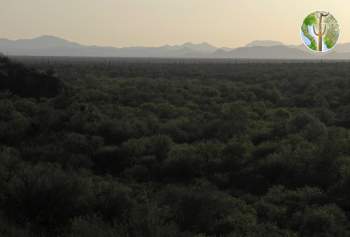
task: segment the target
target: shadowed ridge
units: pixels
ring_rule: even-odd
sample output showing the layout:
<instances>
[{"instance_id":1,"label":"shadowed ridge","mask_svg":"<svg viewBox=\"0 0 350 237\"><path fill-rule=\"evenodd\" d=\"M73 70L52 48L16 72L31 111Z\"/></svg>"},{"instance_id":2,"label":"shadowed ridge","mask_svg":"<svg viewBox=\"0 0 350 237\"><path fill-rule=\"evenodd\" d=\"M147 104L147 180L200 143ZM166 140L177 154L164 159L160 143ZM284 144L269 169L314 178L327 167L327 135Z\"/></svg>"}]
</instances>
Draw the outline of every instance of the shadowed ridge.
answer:
<instances>
[{"instance_id":1,"label":"shadowed ridge","mask_svg":"<svg viewBox=\"0 0 350 237\"><path fill-rule=\"evenodd\" d=\"M49 73L45 73L39 72L33 69L28 68L19 63L13 62L5 56L1 55L0 58L0 91L8 91L14 94L24 97L31 97L35 98L46 97L54 97L59 94L63 87L63 83L57 78Z\"/></svg>"}]
</instances>

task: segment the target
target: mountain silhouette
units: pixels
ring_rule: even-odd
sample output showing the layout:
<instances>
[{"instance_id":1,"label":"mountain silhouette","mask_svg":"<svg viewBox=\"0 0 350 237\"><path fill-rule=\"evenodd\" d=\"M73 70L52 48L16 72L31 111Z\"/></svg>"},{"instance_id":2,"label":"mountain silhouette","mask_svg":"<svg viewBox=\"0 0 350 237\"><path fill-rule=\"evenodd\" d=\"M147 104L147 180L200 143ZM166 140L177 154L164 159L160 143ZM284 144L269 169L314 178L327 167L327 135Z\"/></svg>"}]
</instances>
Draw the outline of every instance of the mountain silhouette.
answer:
<instances>
[{"instance_id":1,"label":"mountain silhouette","mask_svg":"<svg viewBox=\"0 0 350 237\"><path fill-rule=\"evenodd\" d=\"M243 47L235 48L229 48L225 47L221 48L216 47L205 42L197 44L189 42L179 45L166 45L158 47L126 47L122 48L98 46L90 46L81 44L53 36L46 35L31 39L22 39L16 40L0 39L0 52L6 55L25 56L56 56L79 57L123 57L178 58L226 58L249 59L315 59L319 58L334 59L350 59L350 43L338 44L335 50L327 54L318 54L312 53L302 45L286 45L279 41L265 40L258 40L250 43Z\"/></svg>"},{"instance_id":2,"label":"mountain silhouette","mask_svg":"<svg viewBox=\"0 0 350 237\"><path fill-rule=\"evenodd\" d=\"M247 44L246 47L259 47L259 46L263 47L278 46L282 46L283 44L282 42L269 40L255 40L257 41L253 41Z\"/></svg>"}]
</instances>

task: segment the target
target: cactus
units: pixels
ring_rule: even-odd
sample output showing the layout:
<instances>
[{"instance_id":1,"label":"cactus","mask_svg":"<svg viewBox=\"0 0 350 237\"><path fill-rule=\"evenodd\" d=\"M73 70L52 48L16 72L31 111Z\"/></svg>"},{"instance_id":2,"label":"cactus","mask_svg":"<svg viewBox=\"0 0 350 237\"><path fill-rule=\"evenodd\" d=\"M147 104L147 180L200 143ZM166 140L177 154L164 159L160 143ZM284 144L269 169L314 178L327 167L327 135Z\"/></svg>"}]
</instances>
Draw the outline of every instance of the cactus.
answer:
<instances>
[{"instance_id":1,"label":"cactus","mask_svg":"<svg viewBox=\"0 0 350 237\"><path fill-rule=\"evenodd\" d=\"M316 36L318 36L318 51L323 51L323 37L325 34L327 29L327 25L326 24L323 30L322 21L323 23L323 18L328 16L329 14L330 13L325 13L321 12L319 16L318 27L318 32L316 31L315 26L313 26L313 30Z\"/></svg>"}]
</instances>

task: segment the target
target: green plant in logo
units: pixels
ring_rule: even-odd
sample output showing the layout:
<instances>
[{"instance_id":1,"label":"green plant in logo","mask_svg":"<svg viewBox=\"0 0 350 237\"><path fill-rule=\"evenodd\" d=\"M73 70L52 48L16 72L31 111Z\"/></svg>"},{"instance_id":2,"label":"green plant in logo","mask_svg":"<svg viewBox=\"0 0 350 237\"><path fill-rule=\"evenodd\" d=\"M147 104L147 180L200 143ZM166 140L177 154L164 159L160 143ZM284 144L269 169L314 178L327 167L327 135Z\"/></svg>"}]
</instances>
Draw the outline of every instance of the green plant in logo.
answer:
<instances>
[{"instance_id":1,"label":"green plant in logo","mask_svg":"<svg viewBox=\"0 0 350 237\"><path fill-rule=\"evenodd\" d=\"M312 13L305 18L301 28L301 33L304 44L310 49L314 51L323 52L329 51L331 49L335 46L338 40L339 36L339 26L336 20L330 13L326 12L317 11L317 12Z\"/></svg>"},{"instance_id":2,"label":"green plant in logo","mask_svg":"<svg viewBox=\"0 0 350 237\"><path fill-rule=\"evenodd\" d=\"M321 13L319 14L318 27L318 32L316 31L315 26L314 24L313 26L313 30L316 36L317 34L318 38L318 51L323 51L323 38L325 34L327 26L328 25L324 25L324 27L322 23L324 18L330 15L328 14L330 13Z\"/></svg>"}]
</instances>

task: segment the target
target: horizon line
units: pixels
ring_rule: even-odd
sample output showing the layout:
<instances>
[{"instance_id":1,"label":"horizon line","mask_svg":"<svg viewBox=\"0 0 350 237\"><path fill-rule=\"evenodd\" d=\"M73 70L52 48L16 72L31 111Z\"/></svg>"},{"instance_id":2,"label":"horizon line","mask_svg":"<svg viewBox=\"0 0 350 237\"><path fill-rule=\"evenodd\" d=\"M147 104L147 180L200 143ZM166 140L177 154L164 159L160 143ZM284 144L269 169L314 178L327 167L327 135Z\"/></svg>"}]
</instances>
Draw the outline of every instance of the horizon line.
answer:
<instances>
[{"instance_id":1,"label":"horizon line","mask_svg":"<svg viewBox=\"0 0 350 237\"><path fill-rule=\"evenodd\" d=\"M92 44L88 44L82 43L77 40L74 40L66 38L62 36L61 36L46 34L36 36L23 38L7 38L9 37L0 38L0 40L18 41L23 40L33 40L42 38L46 37L50 37L63 40L72 43L76 43L82 45L80 46L101 47L123 48L135 48L139 47L150 48L156 48L168 46L173 47L178 46L182 46L186 44L195 44L193 45L207 44L218 49L226 48L230 48L231 49L245 47L250 44L256 42L273 42L280 43L286 46L299 46L303 45L303 43L297 44L291 44L283 42L283 41L271 39L258 39L252 40L242 45L234 47L226 46L217 46L207 41L196 42L192 41L188 41L181 43L172 44L166 43L158 45L141 45L119 46L104 45ZM350 42L338 42L338 44L350 43Z\"/></svg>"}]
</instances>

